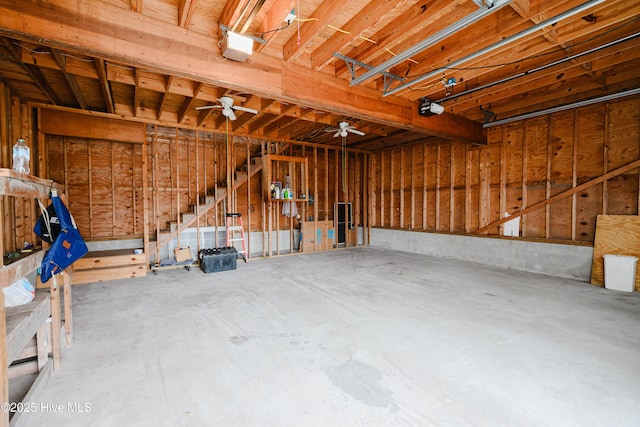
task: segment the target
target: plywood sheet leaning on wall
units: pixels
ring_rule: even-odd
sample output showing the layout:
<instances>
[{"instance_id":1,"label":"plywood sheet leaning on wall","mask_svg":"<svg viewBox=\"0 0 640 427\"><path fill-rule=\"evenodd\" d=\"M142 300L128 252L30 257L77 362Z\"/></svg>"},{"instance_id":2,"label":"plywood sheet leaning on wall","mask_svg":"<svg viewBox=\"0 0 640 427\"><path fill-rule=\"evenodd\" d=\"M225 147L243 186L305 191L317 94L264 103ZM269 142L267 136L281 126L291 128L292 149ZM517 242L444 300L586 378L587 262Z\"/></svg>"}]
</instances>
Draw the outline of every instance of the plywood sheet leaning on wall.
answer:
<instances>
[{"instance_id":1,"label":"plywood sheet leaning on wall","mask_svg":"<svg viewBox=\"0 0 640 427\"><path fill-rule=\"evenodd\" d=\"M598 215L596 225L596 229L592 267L591 283L597 285L604 286L604 264L603 255L608 254L632 256L640 258L640 217L636 215ZM636 268L636 272L635 289L640 291L640 268Z\"/></svg>"}]
</instances>

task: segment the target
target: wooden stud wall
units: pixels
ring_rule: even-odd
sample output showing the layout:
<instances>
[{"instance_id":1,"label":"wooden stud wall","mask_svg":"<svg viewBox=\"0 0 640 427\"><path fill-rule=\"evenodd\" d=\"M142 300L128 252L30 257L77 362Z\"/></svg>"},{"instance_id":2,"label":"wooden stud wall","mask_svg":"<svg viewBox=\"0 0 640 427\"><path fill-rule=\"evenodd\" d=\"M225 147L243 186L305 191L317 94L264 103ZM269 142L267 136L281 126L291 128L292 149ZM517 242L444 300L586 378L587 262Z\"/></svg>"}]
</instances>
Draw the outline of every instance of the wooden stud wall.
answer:
<instances>
[{"instance_id":1,"label":"wooden stud wall","mask_svg":"<svg viewBox=\"0 0 640 427\"><path fill-rule=\"evenodd\" d=\"M342 188L342 157L341 150L294 142L271 142L245 136L231 135L228 159L226 135L207 131L149 124L141 141L113 141L96 138L50 135L44 137L45 154L49 177L66 185L71 202L70 207L86 240L122 239L145 236L146 229L150 240L161 240L159 232L170 230L172 222L177 227L178 219L205 209L207 201L215 196L220 200L191 227L224 226L226 209L232 209L243 214L245 233L262 230L265 224L260 173L247 178L247 159L251 158L249 170L255 167L254 158L259 157L265 144L268 152L277 152L287 155L307 157L313 166L312 172L308 174L309 188L314 197L314 206L297 206L302 220L322 221L333 220L335 203L344 201L353 203L355 224L360 226L364 225L368 210L365 172L368 159L365 153L348 152L346 164L346 190ZM278 214L272 230L289 230L292 237L300 222ZM230 175L234 196L229 207L222 199L227 193L227 170L234 171ZM357 244L355 230L349 234L349 245ZM276 254L284 243L276 240ZM331 249L326 243L321 249ZM282 177L289 173L283 169Z\"/></svg>"},{"instance_id":2,"label":"wooden stud wall","mask_svg":"<svg viewBox=\"0 0 640 427\"><path fill-rule=\"evenodd\" d=\"M596 218L599 214L622 215L638 215L639 177L638 169L633 169L549 204L543 203L550 198L640 159L640 98L636 97L549 115L487 129L487 146L473 146L459 142L427 142L376 153L371 158L372 182L370 218L373 226L439 232L470 233L488 227L483 233L497 236L501 231L501 225L495 223L507 213L512 215L539 202L542 207L524 214L521 220L521 236L525 238L583 243L593 243Z\"/></svg>"}]
</instances>

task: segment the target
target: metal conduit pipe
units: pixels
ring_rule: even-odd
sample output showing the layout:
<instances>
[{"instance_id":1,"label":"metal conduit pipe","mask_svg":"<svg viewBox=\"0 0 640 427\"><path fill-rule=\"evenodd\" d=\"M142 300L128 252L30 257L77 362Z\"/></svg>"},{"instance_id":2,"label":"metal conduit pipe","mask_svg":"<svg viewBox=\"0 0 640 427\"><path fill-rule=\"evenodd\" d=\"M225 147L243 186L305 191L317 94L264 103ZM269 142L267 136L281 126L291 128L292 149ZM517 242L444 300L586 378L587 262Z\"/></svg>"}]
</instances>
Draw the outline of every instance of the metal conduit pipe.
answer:
<instances>
[{"instance_id":1,"label":"metal conduit pipe","mask_svg":"<svg viewBox=\"0 0 640 427\"><path fill-rule=\"evenodd\" d=\"M621 92L587 100L577 102L530 113L512 117L484 124L483 127L486 128L523 120L548 114L581 107L629 96L640 94L640 88L636 88Z\"/></svg>"},{"instance_id":2,"label":"metal conduit pipe","mask_svg":"<svg viewBox=\"0 0 640 427\"><path fill-rule=\"evenodd\" d=\"M543 28L554 24L573 15L584 12L590 8L606 1L607 0L591 0L578 6L544 21L516 34L506 38L485 48L479 50L467 56L447 64L447 68L455 67L463 63L495 50L503 47L513 42L529 35ZM412 80L384 93L383 96L391 95L425 80L441 72L442 69L436 69Z\"/></svg>"},{"instance_id":3,"label":"metal conduit pipe","mask_svg":"<svg viewBox=\"0 0 640 427\"><path fill-rule=\"evenodd\" d=\"M640 32L638 32L633 34L585 51L532 69L480 86L434 101L439 104L452 100L465 95L489 88L515 79L521 77L532 74L536 72L541 71L562 63L567 62L616 45L640 36Z\"/></svg>"},{"instance_id":4,"label":"metal conduit pipe","mask_svg":"<svg viewBox=\"0 0 640 427\"><path fill-rule=\"evenodd\" d=\"M433 35L377 66L351 81L350 85L355 86L385 71L409 58L417 53L422 51L431 45L454 34L463 29L468 25L480 19L493 13L514 0L495 0L491 6L487 8L481 8L446 28Z\"/></svg>"}]
</instances>

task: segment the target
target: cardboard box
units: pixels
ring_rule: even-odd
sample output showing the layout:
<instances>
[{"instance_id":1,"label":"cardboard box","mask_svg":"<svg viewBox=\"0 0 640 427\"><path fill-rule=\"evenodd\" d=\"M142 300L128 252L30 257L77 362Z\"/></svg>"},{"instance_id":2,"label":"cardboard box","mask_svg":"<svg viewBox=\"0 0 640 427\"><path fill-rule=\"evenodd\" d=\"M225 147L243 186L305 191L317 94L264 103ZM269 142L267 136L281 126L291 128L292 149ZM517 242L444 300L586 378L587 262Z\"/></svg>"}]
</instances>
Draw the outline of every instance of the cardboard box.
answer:
<instances>
[{"instance_id":1,"label":"cardboard box","mask_svg":"<svg viewBox=\"0 0 640 427\"><path fill-rule=\"evenodd\" d=\"M192 260L192 257L190 247L185 247L187 248L176 248L175 250L175 254L176 262L182 262L190 260Z\"/></svg>"}]
</instances>

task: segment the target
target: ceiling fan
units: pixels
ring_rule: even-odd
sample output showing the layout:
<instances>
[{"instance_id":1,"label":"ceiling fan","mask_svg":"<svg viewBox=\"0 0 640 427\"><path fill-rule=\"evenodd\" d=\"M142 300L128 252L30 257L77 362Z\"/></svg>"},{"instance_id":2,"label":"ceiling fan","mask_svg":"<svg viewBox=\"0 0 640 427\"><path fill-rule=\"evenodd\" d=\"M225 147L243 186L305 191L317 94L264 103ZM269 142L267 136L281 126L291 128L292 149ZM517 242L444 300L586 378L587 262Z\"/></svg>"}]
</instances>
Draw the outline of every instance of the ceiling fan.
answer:
<instances>
[{"instance_id":1,"label":"ceiling fan","mask_svg":"<svg viewBox=\"0 0 640 427\"><path fill-rule=\"evenodd\" d=\"M334 137L342 136L340 137L346 137L349 132L364 137L365 133L356 129L347 122L342 120L339 124L339 128L328 128L324 130L327 132L335 132Z\"/></svg>"},{"instance_id":2,"label":"ceiling fan","mask_svg":"<svg viewBox=\"0 0 640 427\"><path fill-rule=\"evenodd\" d=\"M216 105L210 105L194 108L197 110L202 110L218 108L222 108L222 115L232 120L236 120L235 114L233 110L237 110L247 112L254 114L258 114L258 111L254 109L242 106L234 105L234 99L228 96L224 96L217 99L220 104Z\"/></svg>"}]
</instances>

